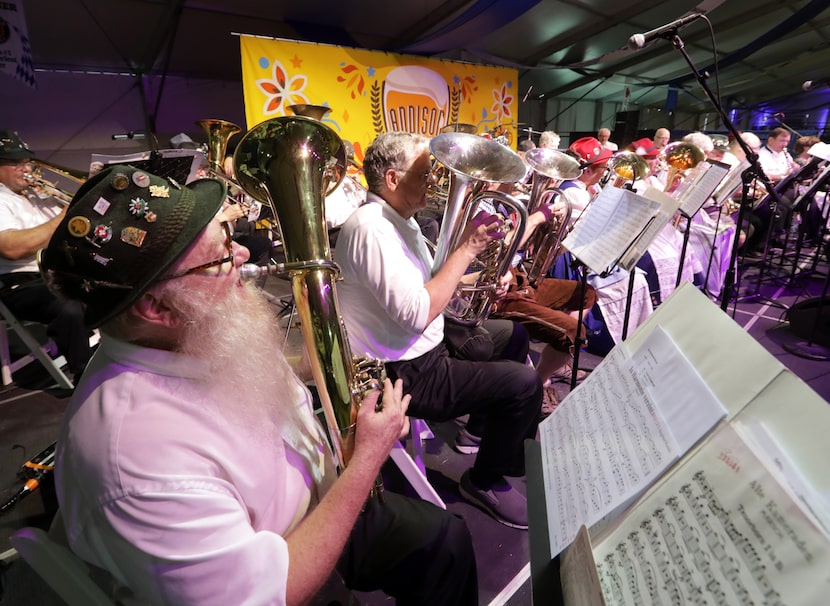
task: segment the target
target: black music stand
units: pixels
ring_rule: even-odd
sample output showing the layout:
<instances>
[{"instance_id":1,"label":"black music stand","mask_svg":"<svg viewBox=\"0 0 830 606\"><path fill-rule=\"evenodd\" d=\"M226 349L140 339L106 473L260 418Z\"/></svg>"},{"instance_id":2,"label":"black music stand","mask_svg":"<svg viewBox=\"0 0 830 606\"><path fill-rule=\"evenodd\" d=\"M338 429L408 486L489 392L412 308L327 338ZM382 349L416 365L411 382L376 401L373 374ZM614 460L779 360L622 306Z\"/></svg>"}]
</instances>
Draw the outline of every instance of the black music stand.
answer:
<instances>
[{"instance_id":1,"label":"black music stand","mask_svg":"<svg viewBox=\"0 0 830 606\"><path fill-rule=\"evenodd\" d=\"M796 356L817 361L830 361L830 349L814 342L815 336L818 334L823 310L830 284L830 271L827 270L822 291L815 309L815 318L810 332L810 336L807 341L798 341L794 343L786 343L783 345L784 349Z\"/></svg>"}]
</instances>

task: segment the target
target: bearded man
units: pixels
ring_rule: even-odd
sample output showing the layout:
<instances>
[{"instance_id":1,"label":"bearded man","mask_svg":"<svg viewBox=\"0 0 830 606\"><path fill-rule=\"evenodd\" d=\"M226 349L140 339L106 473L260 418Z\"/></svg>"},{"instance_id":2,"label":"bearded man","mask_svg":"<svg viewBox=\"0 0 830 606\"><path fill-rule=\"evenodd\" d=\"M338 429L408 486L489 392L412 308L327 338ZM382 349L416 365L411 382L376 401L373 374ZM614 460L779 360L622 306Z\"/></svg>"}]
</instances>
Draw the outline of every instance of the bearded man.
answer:
<instances>
[{"instance_id":1,"label":"bearded man","mask_svg":"<svg viewBox=\"0 0 830 606\"><path fill-rule=\"evenodd\" d=\"M381 409L376 409L379 391L368 393L358 415L354 452L348 466L337 478L326 439L312 413L311 395L290 369L279 348L281 340L273 314L257 290L240 282L239 268L249 257L248 251L231 240L230 228L216 216L225 198L225 185L212 179L197 180L185 187L128 166L115 166L94 176L80 189L41 258L41 269L56 293L84 303L87 325L101 328L101 343L72 399L57 442L56 483L69 546L81 558L105 570L139 598L158 604L299 604L314 596L336 567L351 589L383 590L403 604L477 604L476 569L469 533L462 520L427 503L385 493L385 504L367 496L393 444L407 432L406 410L409 402L400 383L385 382ZM266 370L249 380L251 369Z\"/></svg>"}]
</instances>

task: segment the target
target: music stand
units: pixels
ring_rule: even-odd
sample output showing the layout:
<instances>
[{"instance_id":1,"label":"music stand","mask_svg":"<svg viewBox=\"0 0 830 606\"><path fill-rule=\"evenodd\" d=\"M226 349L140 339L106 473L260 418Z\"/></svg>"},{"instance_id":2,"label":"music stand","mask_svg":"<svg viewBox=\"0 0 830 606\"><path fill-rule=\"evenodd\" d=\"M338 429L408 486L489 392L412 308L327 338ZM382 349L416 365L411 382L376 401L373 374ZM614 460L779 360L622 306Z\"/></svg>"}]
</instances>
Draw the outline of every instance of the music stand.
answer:
<instances>
[{"instance_id":1,"label":"music stand","mask_svg":"<svg viewBox=\"0 0 830 606\"><path fill-rule=\"evenodd\" d=\"M800 341L793 343L786 343L783 345L784 349L796 356L817 361L830 361L830 349L814 342L814 337L818 333L822 312L830 283L830 271L827 271L821 294L819 298L815 313L815 317L808 341Z\"/></svg>"}]
</instances>

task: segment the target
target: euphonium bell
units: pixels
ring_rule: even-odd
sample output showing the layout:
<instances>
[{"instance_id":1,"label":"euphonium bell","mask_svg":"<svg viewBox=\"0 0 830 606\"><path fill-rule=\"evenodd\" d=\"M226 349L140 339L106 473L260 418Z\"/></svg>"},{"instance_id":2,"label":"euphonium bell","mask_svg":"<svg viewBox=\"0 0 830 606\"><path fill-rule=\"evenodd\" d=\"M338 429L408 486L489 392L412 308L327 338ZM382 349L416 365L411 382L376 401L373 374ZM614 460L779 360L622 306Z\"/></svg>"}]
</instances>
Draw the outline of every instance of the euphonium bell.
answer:
<instances>
[{"instance_id":1,"label":"euphonium bell","mask_svg":"<svg viewBox=\"0 0 830 606\"><path fill-rule=\"evenodd\" d=\"M517 217L511 243L506 244L503 239L494 241L499 251L485 251L488 258L473 284L460 283L455 295L443 313L459 324L475 325L485 319L494 300L499 279L509 268L513 255L521 241L527 222L527 212L523 204L508 194L486 189L489 183L514 183L524 177L526 169L523 161L515 152L496 142L479 136L460 132L439 134L430 141L430 149L435 159L450 171L447 199L432 270L435 274L445 262L450 252L456 248L467 224L482 200L490 198L495 206L502 205Z\"/></svg>"},{"instance_id":2,"label":"euphonium bell","mask_svg":"<svg viewBox=\"0 0 830 606\"><path fill-rule=\"evenodd\" d=\"M683 175L686 171L695 167L705 159L705 153L696 145L683 141L679 141L667 145L663 150L661 155L665 163L669 168L668 174L664 191L668 192L672 190L678 177Z\"/></svg>"},{"instance_id":3,"label":"euphonium bell","mask_svg":"<svg viewBox=\"0 0 830 606\"><path fill-rule=\"evenodd\" d=\"M608 165L610 170L616 175L613 185L615 187L623 187L636 181L647 178L651 172L648 163L639 155L634 152L626 151L622 151L614 154L610 159Z\"/></svg>"}]
</instances>

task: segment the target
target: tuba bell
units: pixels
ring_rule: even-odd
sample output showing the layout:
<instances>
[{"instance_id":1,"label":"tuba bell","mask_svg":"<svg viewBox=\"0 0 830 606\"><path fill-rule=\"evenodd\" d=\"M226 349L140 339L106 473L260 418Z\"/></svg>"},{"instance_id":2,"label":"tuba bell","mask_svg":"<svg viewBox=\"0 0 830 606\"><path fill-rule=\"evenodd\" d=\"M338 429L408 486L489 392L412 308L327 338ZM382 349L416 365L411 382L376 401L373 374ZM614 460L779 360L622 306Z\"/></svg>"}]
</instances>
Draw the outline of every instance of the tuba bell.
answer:
<instances>
[{"instance_id":1,"label":"tuba bell","mask_svg":"<svg viewBox=\"0 0 830 606\"><path fill-rule=\"evenodd\" d=\"M482 200L488 199L507 208L516 218L512 239L509 243L503 239L494 239L486 250L478 256L477 275L472 283L460 283L444 314L457 323L470 326L479 324L489 314L501 276L506 272L521 241L527 222L527 211L521 202L506 193L486 189L488 184L513 183L523 178L526 170L523 160L513 151L494 141L468 133L450 132L435 136L430 142L430 150L437 161L450 171L447 199L432 270L433 274L445 263L449 253L457 247L465 228Z\"/></svg>"},{"instance_id":2,"label":"tuba bell","mask_svg":"<svg viewBox=\"0 0 830 606\"><path fill-rule=\"evenodd\" d=\"M231 137L236 133L241 132L241 128L235 124L231 122L219 119L204 119L195 122L195 124L203 128L207 135L207 157L210 167L211 172L222 177L227 177L224 168L224 161L228 144Z\"/></svg>"},{"instance_id":3,"label":"tuba bell","mask_svg":"<svg viewBox=\"0 0 830 606\"><path fill-rule=\"evenodd\" d=\"M234 166L241 188L253 198L268 201L278 219L286 260L278 269L290 275L293 294L314 379L317 386L332 446L341 470L347 465L353 452L356 416L366 391L378 388L384 380L383 365L377 360L352 357L334 286L340 271L331 260L323 207L325 192L339 183L345 173L345 153L343 143L333 129L316 120L300 116L274 118L259 124L247 132L239 143L234 156ZM248 279L273 272L275 266L260 267L247 264L241 274ZM383 490L379 479L375 491Z\"/></svg>"},{"instance_id":4,"label":"tuba bell","mask_svg":"<svg viewBox=\"0 0 830 606\"><path fill-rule=\"evenodd\" d=\"M532 214L551 201L552 196L559 195L566 208L564 217L552 216L550 220L536 229L526 244L525 250L530 253L530 263L527 270L528 280L535 287L544 277L561 250L561 243L568 229L572 212L571 203L562 195L558 186L564 181L578 178L582 171L576 159L562 152L546 148L535 148L525 152L525 160L533 171L530 196L528 203L528 215Z\"/></svg>"}]
</instances>

